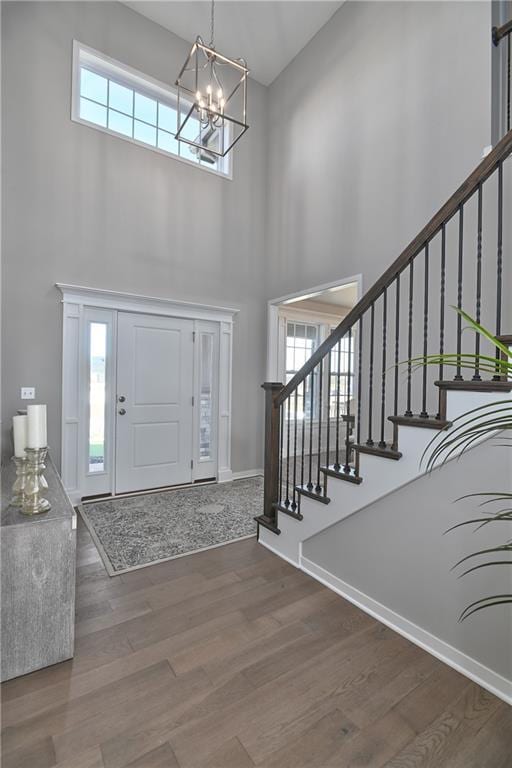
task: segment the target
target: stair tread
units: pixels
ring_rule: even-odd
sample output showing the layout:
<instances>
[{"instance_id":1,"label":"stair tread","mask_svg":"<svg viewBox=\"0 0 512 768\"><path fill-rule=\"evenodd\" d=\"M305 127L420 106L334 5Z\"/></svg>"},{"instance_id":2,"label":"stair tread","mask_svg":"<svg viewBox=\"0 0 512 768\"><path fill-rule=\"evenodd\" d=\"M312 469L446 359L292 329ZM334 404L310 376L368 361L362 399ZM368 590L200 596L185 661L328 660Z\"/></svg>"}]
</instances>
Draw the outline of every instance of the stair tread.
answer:
<instances>
[{"instance_id":1,"label":"stair tread","mask_svg":"<svg viewBox=\"0 0 512 768\"><path fill-rule=\"evenodd\" d=\"M303 520L303 515L299 512L297 508L294 511L291 507L287 507L283 504L276 503L272 505L274 509L298 520Z\"/></svg>"},{"instance_id":2,"label":"stair tread","mask_svg":"<svg viewBox=\"0 0 512 768\"><path fill-rule=\"evenodd\" d=\"M419 427L442 430L451 425L451 421L436 418L434 417L423 417L418 414L415 414L411 416L389 416L388 420L395 424L403 426L410 426Z\"/></svg>"},{"instance_id":3,"label":"stair tread","mask_svg":"<svg viewBox=\"0 0 512 768\"><path fill-rule=\"evenodd\" d=\"M331 465L327 467L320 467L321 472L329 476L334 477L338 479L358 484L362 483L363 478L355 473L357 472L354 467L350 467L350 472L345 472L342 467L338 470L333 466L335 465Z\"/></svg>"},{"instance_id":4,"label":"stair tread","mask_svg":"<svg viewBox=\"0 0 512 768\"><path fill-rule=\"evenodd\" d=\"M261 525L277 535L279 535L281 532L273 520L262 514L262 515L253 517L254 519L259 525Z\"/></svg>"},{"instance_id":5,"label":"stair tread","mask_svg":"<svg viewBox=\"0 0 512 768\"><path fill-rule=\"evenodd\" d=\"M512 390L512 380L507 381L503 380L498 381L488 380L477 381L469 380L455 380L449 381L446 380L442 381L436 381L435 385L441 389L448 390L471 391L497 391L495 392L503 391L507 392Z\"/></svg>"},{"instance_id":6,"label":"stair tread","mask_svg":"<svg viewBox=\"0 0 512 768\"><path fill-rule=\"evenodd\" d=\"M307 497L320 502L324 504L329 504L331 499L322 493L324 492L318 493L314 489L310 489L306 486L303 486L297 485L296 489L298 493L307 496Z\"/></svg>"},{"instance_id":7,"label":"stair tread","mask_svg":"<svg viewBox=\"0 0 512 768\"><path fill-rule=\"evenodd\" d=\"M402 453L387 446L384 448L380 447L376 444L372 446L369 446L365 444L357 444L352 447L360 453L378 456L394 460L398 460L402 457Z\"/></svg>"}]
</instances>

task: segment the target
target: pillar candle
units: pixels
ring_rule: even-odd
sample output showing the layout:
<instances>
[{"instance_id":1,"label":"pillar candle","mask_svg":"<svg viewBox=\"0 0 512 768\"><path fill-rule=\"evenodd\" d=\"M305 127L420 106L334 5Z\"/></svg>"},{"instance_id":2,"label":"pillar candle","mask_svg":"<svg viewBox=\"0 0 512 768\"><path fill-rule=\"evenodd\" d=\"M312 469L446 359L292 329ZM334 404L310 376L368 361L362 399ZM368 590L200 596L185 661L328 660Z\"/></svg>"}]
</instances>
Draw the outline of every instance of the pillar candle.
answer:
<instances>
[{"instance_id":1,"label":"pillar candle","mask_svg":"<svg viewBox=\"0 0 512 768\"><path fill-rule=\"evenodd\" d=\"M28 427L28 443L27 447L32 448L38 448L47 447L47 409L46 405L27 405Z\"/></svg>"},{"instance_id":2,"label":"pillar candle","mask_svg":"<svg viewBox=\"0 0 512 768\"><path fill-rule=\"evenodd\" d=\"M28 415L17 415L13 417L14 454L17 457L25 457L25 448L27 447L28 433Z\"/></svg>"}]
</instances>

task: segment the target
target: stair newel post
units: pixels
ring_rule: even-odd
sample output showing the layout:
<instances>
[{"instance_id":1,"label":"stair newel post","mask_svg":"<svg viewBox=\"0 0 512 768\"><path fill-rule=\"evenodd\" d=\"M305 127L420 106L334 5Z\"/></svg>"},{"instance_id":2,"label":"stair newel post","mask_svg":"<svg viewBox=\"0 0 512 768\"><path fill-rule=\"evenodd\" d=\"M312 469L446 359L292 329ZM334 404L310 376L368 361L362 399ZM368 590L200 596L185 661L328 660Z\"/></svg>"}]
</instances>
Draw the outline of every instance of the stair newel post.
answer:
<instances>
[{"instance_id":1,"label":"stair newel post","mask_svg":"<svg viewBox=\"0 0 512 768\"><path fill-rule=\"evenodd\" d=\"M282 383L274 382L268 382L261 385L265 392L265 445L264 468L264 508L263 513L267 521L275 525L277 524L277 514L274 505L278 501L279 493L279 469L282 458L280 454L280 406L277 402L277 396L283 387Z\"/></svg>"}]
</instances>

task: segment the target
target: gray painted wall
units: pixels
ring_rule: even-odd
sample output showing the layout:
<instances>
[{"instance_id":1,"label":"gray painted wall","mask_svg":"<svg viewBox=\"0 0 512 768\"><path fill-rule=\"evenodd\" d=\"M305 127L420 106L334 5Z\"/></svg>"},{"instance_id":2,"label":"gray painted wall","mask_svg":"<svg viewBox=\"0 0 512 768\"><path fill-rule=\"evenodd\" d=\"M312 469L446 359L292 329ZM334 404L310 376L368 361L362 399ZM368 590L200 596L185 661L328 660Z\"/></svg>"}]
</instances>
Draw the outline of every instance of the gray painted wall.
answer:
<instances>
[{"instance_id":1,"label":"gray painted wall","mask_svg":"<svg viewBox=\"0 0 512 768\"><path fill-rule=\"evenodd\" d=\"M500 543L512 535L512 524L502 523L509 531L490 526L474 534L474 526L466 526L443 537L443 533L451 525L481 516L478 499L453 502L462 495L490 490L511 490L512 464L509 450L496 447L488 442L468 452L464 456L402 488L356 514L316 535L303 544L303 555L350 585L512 681L512 621L509 607L503 606L481 611L462 623L458 623L458 616L469 603L487 595L510 593L511 568L482 569L459 580L450 569L462 557L481 548Z\"/></svg>"},{"instance_id":2,"label":"gray painted wall","mask_svg":"<svg viewBox=\"0 0 512 768\"><path fill-rule=\"evenodd\" d=\"M259 387L265 372L266 299L362 272L366 289L479 160L483 147L490 142L490 2L402 3L346 3L268 89L250 82L250 130L236 149L233 183L70 121L71 42L73 37L166 82L171 82L189 47L184 41L118 3L3 3L2 99L3 115L3 365L4 439L11 414L20 406L19 386L35 385L38 399L49 403L51 445L57 458L60 439L60 308L54 282L59 281L241 307L235 328L233 407L233 469L242 470L262 465L262 397Z\"/></svg>"},{"instance_id":3,"label":"gray painted wall","mask_svg":"<svg viewBox=\"0 0 512 768\"><path fill-rule=\"evenodd\" d=\"M261 467L262 403L260 384L264 376L266 323L263 280L264 240L264 166L266 111L266 89L253 81L249 84L251 129L236 150L232 182L70 121L72 42L74 38L163 81L172 83L188 52L189 44L119 3L88 2L42 3L3 3L2 98L3 128L3 353L4 439L12 416L22 404L18 397L20 385L36 386L37 400L49 406L49 442L58 461L60 444L61 308L55 281L241 308L234 331L233 421L232 448L234 471Z\"/></svg>"},{"instance_id":4,"label":"gray painted wall","mask_svg":"<svg viewBox=\"0 0 512 768\"><path fill-rule=\"evenodd\" d=\"M334 15L269 88L268 294L276 296L363 272L365 291L479 162L484 147L490 143L491 4L476 2L348 2Z\"/></svg>"}]
</instances>

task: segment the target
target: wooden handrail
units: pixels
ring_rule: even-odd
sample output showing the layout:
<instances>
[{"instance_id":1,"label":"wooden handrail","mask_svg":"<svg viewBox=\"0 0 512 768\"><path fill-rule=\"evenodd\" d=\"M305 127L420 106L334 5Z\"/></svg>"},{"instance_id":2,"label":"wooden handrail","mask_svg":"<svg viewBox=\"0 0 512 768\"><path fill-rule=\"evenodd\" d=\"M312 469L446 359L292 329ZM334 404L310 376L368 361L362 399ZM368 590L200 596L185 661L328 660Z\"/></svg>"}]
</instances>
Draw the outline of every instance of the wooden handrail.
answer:
<instances>
[{"instance_id":1,"label":"wooden handrail","mask_svg":"<svg viewBox=\"0 0 512 768\"><path fill-rule=\"evenodd\" d=\"M497 46L502 39L508 35L512 34L512 19L510 21L499 27L493 27L492 32L492 37L494 45Z\"/></svg>"},{"instance_id":2,"label":"wooden handrail","mask_svg":"<svg viewBox=\"0 0 512 768\"><path fill-rule=\"evenodd\" d=\"M382 293L409 264L425 246L458 211L460 207L476 192L478 188L512 152L512 130L510 130L481 162L456 191L367 292L324 342L316 350L306 363L280 391L275 394L275 405L280 405L288 398L329 352L345 335L380 296Z\"/></svg>"}]
</instances>

